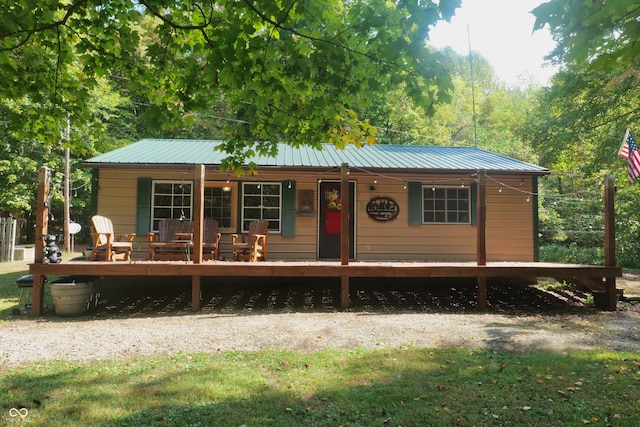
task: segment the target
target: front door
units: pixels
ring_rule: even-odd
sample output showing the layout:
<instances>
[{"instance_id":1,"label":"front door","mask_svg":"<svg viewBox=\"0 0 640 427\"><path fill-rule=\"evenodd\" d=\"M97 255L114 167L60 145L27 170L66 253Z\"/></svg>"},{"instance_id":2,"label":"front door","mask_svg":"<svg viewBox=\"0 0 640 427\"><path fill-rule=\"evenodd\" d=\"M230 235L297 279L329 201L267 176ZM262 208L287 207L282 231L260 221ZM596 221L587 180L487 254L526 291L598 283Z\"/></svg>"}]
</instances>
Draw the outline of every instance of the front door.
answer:
<instances>
[{"instance_id":1,"label":"front door","mask_svg":"<svg viewBox=\"0 0 640 427\"><path fill-rule=\"evenodd\" d=\"M341 226L342 204L341 181L329 182L322 181L319 186L318 197L319 195L318 255L318 259L341 259ZM349 182L349 213L349 258L354 260L355 256L354 240L355 183Z\"/></svg>"}]
</instances>

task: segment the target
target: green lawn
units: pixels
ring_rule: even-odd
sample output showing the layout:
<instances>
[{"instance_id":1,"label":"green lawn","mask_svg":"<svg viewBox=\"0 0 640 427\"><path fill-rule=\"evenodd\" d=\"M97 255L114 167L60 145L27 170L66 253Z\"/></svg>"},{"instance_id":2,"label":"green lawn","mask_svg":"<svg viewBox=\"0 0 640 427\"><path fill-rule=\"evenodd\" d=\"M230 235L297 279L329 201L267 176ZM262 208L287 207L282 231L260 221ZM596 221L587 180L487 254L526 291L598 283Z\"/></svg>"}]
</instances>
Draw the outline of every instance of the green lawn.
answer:
<instances>
[{"instance_id":1,"label":"green lawn","mask_svg":"<svg viewBox=\"0 0 640 427\"><path fill-rule=\"evenodd\" d=\"M309 354L289 351L247 352L227 352L215 355L191 354L109 361L86 364L61 362L37 364L4 370L0 375L1 410L8 421L11 408L28 408L25 425L40 426L424 426L460 425L465 426L571 426L592 425L636 426L640 416L640 360L638 355L597 351L562 354L541 353L520 355L500 352L459 349L409 349L387 350L327 350Z\"/></svg>"},{"instance_id":2,"label":"green lawn","mask_svg":"<svg viewBox=\"0 0 640 427\"><path fill-rule=\"evenodd\" d=\"M255 352L226 352L213 355L197 353L83 363L62 361L37 363L16 367L0 367L0 425L18 425L21 409L25 426L338 426L609 426L637 426L640 419L640 355L607 351L575 351L561 354L545 352L519 354L488 350L400 348L391 350L330 350L308 353L283 350ZM15 279L26 272L26 263L0 264L0 328L11 326L9 313L18 301ZM1 351L19 351L0 339Z\"/></svg>"},{"instance_id":3,"label":"green lawn","mask_svg":"<svg viewBox=\"0 0 640 427\"><path fill-rule=\"evenodd\" d=\"M14 262L0 262L0 321L9 317L13 309L17 307L20 291L17 287L15 281L22 276L28 274L28 266L26 261L16 261Z\"/></svg>"}]
</instances>

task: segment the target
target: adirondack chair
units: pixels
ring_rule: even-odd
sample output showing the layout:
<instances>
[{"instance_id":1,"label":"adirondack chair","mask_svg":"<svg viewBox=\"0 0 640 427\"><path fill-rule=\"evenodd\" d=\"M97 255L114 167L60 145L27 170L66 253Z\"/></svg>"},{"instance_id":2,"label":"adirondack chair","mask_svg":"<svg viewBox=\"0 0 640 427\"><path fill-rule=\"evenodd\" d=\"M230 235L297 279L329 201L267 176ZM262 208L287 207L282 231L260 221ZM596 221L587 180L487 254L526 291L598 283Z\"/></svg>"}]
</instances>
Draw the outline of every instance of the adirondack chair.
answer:
<instances>
[{"instance_id":1,"label":"adirondack chair","mask_svg":"<svg viewBox=\"0 0 640 427\"><path fill-rule=\"evenodd\" d=\"M115 234L112 221L108 218L100 215L96 215L91 218L93 224L91 233L93 244L91 260L100 260L115 261L114 255L122 255L125 262L131 258L132 244L135 233L123 234Z\"/></svg>"},{"instance_id":2,"label":"adirondack chair","mask_svg":"<svg viewBox=\"0 0 640 427\"><path fill-rule=\"evenodd\" d=\"M187 260L190 256L193 245L191 236L193 232L193 222L182 220L175 218L168 218L160 221L158 225L159 230L158 233L148 233L149 247L149 260Z\"/></svg>"},{"instance_id":3,"label":"adirondack chair","mask_svg":"<svg viewBox=\"0 0 640 427\"><path fill-rule=\"evenodd\" d=\"M210 218L204 218L203 231L203 260L215 260L219 259L219 244L221 235L218 231L219 222L217 220Z\"/></svg>"},{"instance_id":4,"label":"adirondack chair","mask_svg":"<svg viewBox=\"0 0 640 427\"><path fill-rule=\"evenodd\" d=\"M246 260L253 262L260 260L267 261L267 255L268 221L264 220L254 220L249 225L249 231L248 235L244 235L232 234L232 252L234 260Z\"/></svg>"}]
</instances>

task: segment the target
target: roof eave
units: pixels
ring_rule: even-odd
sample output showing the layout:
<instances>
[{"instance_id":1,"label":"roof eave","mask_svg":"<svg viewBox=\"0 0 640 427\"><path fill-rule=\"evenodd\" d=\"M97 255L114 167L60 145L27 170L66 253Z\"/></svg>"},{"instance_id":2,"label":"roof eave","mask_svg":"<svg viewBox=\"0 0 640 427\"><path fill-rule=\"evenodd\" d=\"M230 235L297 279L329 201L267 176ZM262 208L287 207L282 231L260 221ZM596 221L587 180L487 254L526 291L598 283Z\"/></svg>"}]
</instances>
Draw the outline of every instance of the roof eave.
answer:
<instances>
[{"instance_id":1,"label":"roof eave","mask_svg":"<svg viewBox=\"0 0 640 427\"><path fill-rule=\"evenodd\" d=\"M450 169L422 168L389 168L349 166L355 170L361 170L367 173L381 173L428 174L459 174L472 175L477 173L479 169ZM81 165L88 168L149 169L155 169L160 167L164 169L184 170L185 169L191 170L195 168L195 163L182 163L178 164L158 163L103 163L85 162ZM341 166L331 168L316 166L286 166L258 165L258 168L264 170L290 172L308 172L323 173L339 171ZM489 174L542 176L549 175L550 171L546 169L538 170L521 170L483 169ZM208 167L218 168L220 164L207 164ZM246 165L244 169L249 169Z\"/></svg>"}]
</instances>

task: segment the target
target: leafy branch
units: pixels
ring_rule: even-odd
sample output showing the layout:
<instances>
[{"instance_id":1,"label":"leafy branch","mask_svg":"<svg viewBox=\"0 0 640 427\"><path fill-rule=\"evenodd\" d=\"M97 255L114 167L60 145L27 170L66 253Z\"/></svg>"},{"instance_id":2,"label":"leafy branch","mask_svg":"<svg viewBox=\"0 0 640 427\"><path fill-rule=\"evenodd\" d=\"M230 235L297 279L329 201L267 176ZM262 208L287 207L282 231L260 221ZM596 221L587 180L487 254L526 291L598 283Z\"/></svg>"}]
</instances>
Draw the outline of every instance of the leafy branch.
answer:
<instances>
[{"instance_id":1,"label":"leafy branch","mask_svg":"<svg viewBox=\"0 0 640 427\"><path fill-rule=\"evenodd\" d=\"M25 37L8 47L0 47L0 52L15 50L27 44L33 35L52 29L57 28L61 26L65 26L72 15L81 8L86 6L88 0L79 0L70 5L62 19L50 22L50 23L29 29L24 29L17 31L9 32L0 36L0 39L5 39L13 37L19 38L22 36Z\"/></svg>"}]
</instances>

